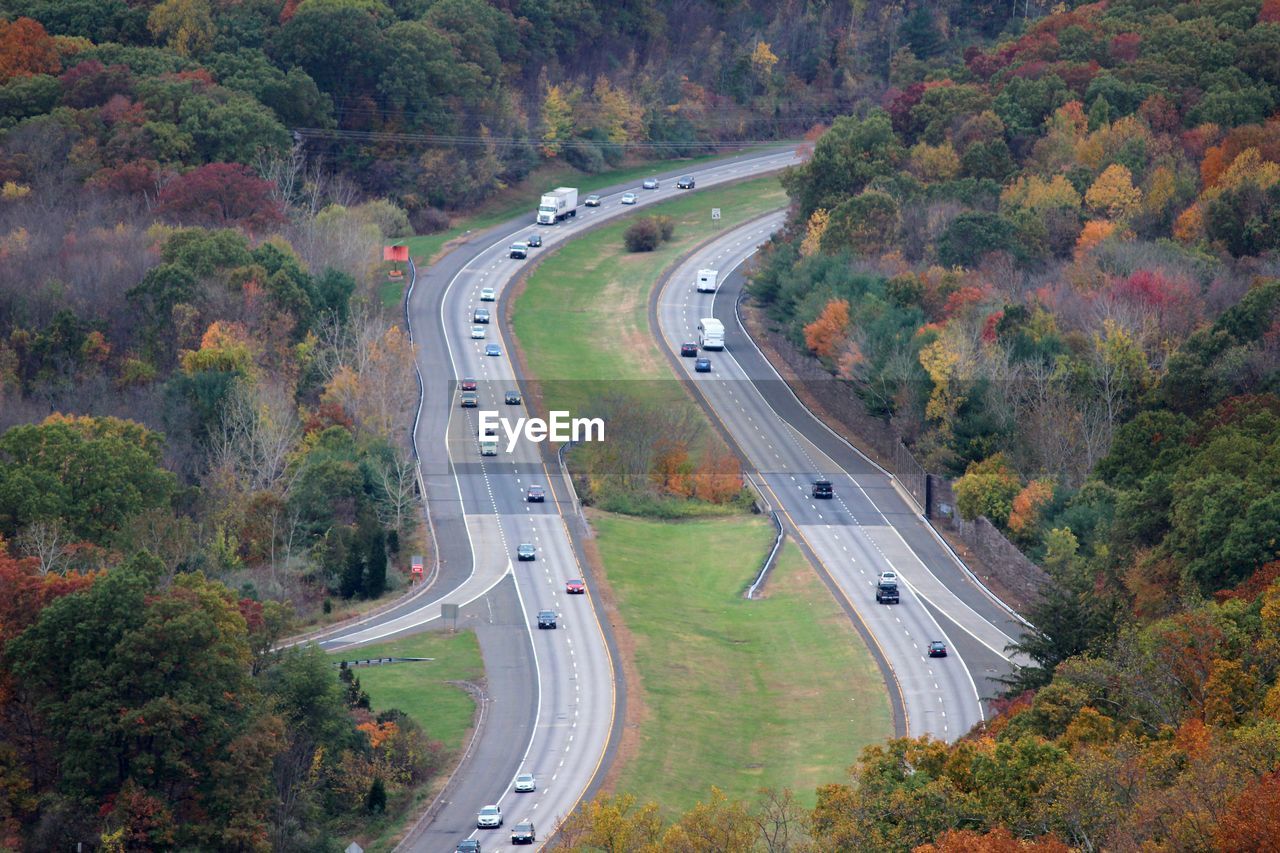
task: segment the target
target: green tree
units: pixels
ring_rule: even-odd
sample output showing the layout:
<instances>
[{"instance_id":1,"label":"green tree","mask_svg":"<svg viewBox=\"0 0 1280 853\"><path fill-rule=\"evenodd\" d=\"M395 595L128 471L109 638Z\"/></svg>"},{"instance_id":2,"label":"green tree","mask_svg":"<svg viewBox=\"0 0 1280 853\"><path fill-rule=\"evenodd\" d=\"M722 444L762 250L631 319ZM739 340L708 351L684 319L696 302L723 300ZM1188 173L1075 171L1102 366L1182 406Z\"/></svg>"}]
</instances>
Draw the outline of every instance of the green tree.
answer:
<instances>
[{"instance_id":1,"label":"green tree","mask_svg":"<svg viewBox=\"0 0 1280 853\"><path fill-rule=\"evenodd\" d=\"M132 517L148 509L166 506L175 488L174 476L160 466L163 437L136 423L113 418L73 418L53 414L42 423L13 427L0 437L0 499L0 533L12 538L18 530L35 521L60 520L77 537L103 544Z\"/></svg>"},{"instance_id":2,"label":"green tree","mask_svg":"<svg viewBox=\"0 0 1280 853\"><path fill-rule=\"evenodd\" d=\"M869 181L878 176L892 174L906 154L894 132L888 114L880 110L874 110L864 120L844 115L834 121L831 128L816 143L812 158L802 166L792 168L783 174L782 182L792 200L797 206L797 216L804 222L818 208L832 209L864 189Z\"/></svg>"},{"instance_id":3,"label":"green tree","mask_svg":"<svg viewBox=\"0 0 1280 853\"><path fill-rule=\"evenodd\" d=\"M1003 454L996 454L983 461L971 463L963 476L954 483L957 509L963 518L972 520L982 515L998 526L1003 527L1007 524L1014 499L1023 488L1017 474L1012 468Z\"/></svg>"}]
</instances>

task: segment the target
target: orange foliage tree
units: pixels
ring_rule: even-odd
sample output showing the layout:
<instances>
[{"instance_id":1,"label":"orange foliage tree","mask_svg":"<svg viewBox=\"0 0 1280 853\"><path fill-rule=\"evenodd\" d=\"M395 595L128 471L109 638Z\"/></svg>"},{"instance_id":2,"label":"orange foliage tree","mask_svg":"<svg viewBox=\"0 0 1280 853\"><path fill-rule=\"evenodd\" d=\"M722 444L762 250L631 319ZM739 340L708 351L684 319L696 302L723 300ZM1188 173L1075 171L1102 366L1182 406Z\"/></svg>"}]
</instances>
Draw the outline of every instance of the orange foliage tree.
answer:
<instances>
[{"instance_id":1,"label":"orange foliage tree","mask_svg":"<svg viewBox=\"0 0 1280 853\"><path fill-rule=\"evenodd\" d=\"M1047 480L1040 479L1029 482L1014 499L1008 522L1009 529L1015 534L1024 535L1032 532L1039 520L1041 510L1053 499L1053 484Z\"/></svg>"},{"instance_id":2,"label":"orange foliage tree","mask_svg":"<svg viewBox=\"0 0 1280 853\"><path fill-rule=\"evenodd\" d=\"M1005 827L998 827L986 833L980 833L970 830L947 830L933 842L916 847L913 853L1071 853L1071 848L1053 836L1045 836L1031 840L1015 838Z\"/></svg>"},{"instance_id":3,"label":"orange foliage tree","mask_svg":"<svg viewBox=\"0 0 1280 853\"><path fill-rule=\"evenodd\" d=\"M1086 222L1076 242L1075 251L1076 258L1080 259L1092 249L1117 232L1117 223L1106 220L1091 220Z\"/></svg>"},{"instance_id":4,"label":"orange foliage tree","mask_svg":"<svg viewBox=\"0 0 1280 853\"><path fill-rule=\"evenodd\" d=\"M48 34L39 22L27 17L21 17L11 22L0 19L0 85L14 78L42 74L56 74L61 68L54 38Z\"/></svg>"},{"instance_id":5,"label":"orange foliage tree","mask_svg":"<svg viewBox=\"0 0 1280 853\"><path fill-rule=\"evenodd\" d=\"M1273 772L1262 777L1250 785L1237 797L1219 823L1215 840L1216 849L1225 853L1280 853L1280 773Z\"/></svg>"},{"instance_id":6,"label":"orange foliage tree","mask_svg":"<svg viewBox=\"0 0 1280 853\"><path fill-rule=\"evenodd\" d=\"M841 299L830 300L816 319L804 327L805 342L811 351L823 358L830 358L835 356L846 334L849 323L849 301Z\"/></svg>"}]
</instances>

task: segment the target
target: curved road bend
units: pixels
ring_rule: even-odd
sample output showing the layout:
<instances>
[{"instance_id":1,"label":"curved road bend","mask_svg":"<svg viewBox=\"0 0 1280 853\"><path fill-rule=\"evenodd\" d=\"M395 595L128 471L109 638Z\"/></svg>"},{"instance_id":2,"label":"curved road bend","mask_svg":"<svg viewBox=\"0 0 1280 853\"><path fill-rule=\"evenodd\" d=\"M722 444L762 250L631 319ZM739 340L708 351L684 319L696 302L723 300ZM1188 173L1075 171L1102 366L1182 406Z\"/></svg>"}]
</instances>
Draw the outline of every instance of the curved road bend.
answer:
<instances>
[{"instance_id":1,"label":"curved road bend","mask_svg":"<svg viewBox=\"0 0 1280 853\"><path fill-rule=\"evenodd\" d=\"M489 689L486 721L470 754L449 785L435 816L400 845L403 850L446 851L464 837L477 836L486 850L508 848L510 826L527 816L535 821L541 846L560 818L568 814L595 782L615 727L617 684L603 622L592 596L566 596L564 582L584 574L562 512L574 513L565 484L545 468L540 448L523 442L496 457L479 457L476 410L457 408L457 378L477 378L481 409L495 409L504 415L523 415L525 407L503 405L504 391L519 387L497 304L479 302L481 287L494 287L498 298L523 265L506 257L508 243L536 229L544 235L543 251L629 209L619 204L620 193L635 187L621 186L602 192L601 208L579 208L578 216L554 227L534 227L526 216L487 231L418 276L409 298L408 314L424 391L414 436L440 560L435 590L330 636L320 644L332 651L382 641L440 625L440 604L461 604L459 627L475 626L485 661ZM696 175L700 188L778 170L797 161L790 148L739 157L683 172ZM475 830L475 812L488 802L502 806L505 822L501 830ZM489 306L493 318L482 340L471 339L472 311ZM535 773L539 788L534 794L515 794L511 788L516 773ZM556 610L559 626L555 631L533 628L538 609ZM515 546L526 541L538 548L535 562L514 562ZM638 208L673 196L670 183L661 190L641 194ZM547 487L546 503L526 503L525 490L533 483ZM484 346L498 343L501 356L485 356Z\"/></svg>"},{"instance_id":2,"label":"curved road bend","mask_svg":"<svg viewBox=\"0 0 1280 853\"><path fill-rule=\"evenodd\" d=\"M908 733L954 740L984 718L983 699L996 691L990 678L1008 673L1011 662L1005 647L1020 634L1021 623L971 577L895 487L890 476L836 436L801 405L746 334L735 312L743 282L737 270L785 220L781 211L731 231L698 250L677 267L656 292L653 306L660 335L686 380L691 382L746 458L755 479L841 593L857 618L874 638L876 650L895 675ZM726 351L703 353L712 359L713 373L694 373L693 359L675 357L682 342L697 341L698 319L709 316L720 318L726 329ZM874 594L878 573L892 569L900 577L901 605L876 605ZM719 293L696 293L693 284L699 268L719 269L721 284ZM810 493L811 482L821 476L834 482L835 500L813 500ZM929 659L927 643L940 639L949 645L949 658Z\"/></svg>"}]
</instances>

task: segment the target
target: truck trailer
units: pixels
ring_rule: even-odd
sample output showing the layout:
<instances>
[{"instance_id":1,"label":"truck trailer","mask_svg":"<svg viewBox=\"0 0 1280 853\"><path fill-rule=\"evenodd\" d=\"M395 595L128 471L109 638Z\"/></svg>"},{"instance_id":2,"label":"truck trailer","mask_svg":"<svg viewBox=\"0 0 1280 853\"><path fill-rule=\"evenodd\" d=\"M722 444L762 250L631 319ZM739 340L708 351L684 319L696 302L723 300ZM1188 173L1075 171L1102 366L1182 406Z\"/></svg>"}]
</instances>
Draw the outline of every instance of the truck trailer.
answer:
<instances>
[{"instance_id":1,"label":"truck trailer","mask_svg":"<svg viewBox=\"0 0 1280 853\"><path fill-rule=\"evenodd\" d=\"M705 350L724 350L724 326L717 318L702 318L698 323L699 343L700 347Z\"/></svg>"},{"instance_id":2,"label":"truck trailer","mask_svg":"<svg viewBox=\"0 0 1280 853\"><path fill-rule=\"evenodd\" d=\"M569 187L560 187L547 194L542 195L537 212L536 221L538 225L553 225L569 217L576 217L576 209L578 205L578 189Z\"/></svg>"},{"instance_id":3,"label":"truck trailer","mask_svg":"<svg viewBox=\"0 0 1280 853\"><path fill-rule=\"evenodd\" d=\"M712 293L716 292L718 285L718 271L711 269L702 269L697 271L696 288L696 292L708 293Z\"/></svg>"}]
</instances>

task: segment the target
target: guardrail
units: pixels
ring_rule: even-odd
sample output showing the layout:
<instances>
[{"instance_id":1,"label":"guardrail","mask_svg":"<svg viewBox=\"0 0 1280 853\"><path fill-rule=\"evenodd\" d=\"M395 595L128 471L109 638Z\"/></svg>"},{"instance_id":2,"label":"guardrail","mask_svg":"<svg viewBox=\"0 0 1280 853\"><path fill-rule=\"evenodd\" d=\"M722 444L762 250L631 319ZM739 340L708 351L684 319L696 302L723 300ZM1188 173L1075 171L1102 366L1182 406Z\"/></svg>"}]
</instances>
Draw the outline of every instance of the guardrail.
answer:
<instances>
[{"instance_id":1,"label":"guardrail","mask_svg":"<svg viewBox=\"0 0 1280 853\"><path fill-rule=\"evenodd\" d=\"M582 525L583 534L587 538L591 538L595 535L587 522L571 475L567 467L564 456L566 448L572 447L574 441L570 441L559 446L557 450L557 458L561 471L563 480L566 482L570 497L573 503L574 509Z\"/></svg>"},{"instance_id":2,"label":"guardrail","mask_svg":"<svg viewBox=\"0 0 1280 853\"><path fill-rule=\"evenodd\" d=\"M384 657L382 658L362 659L346 661L338 661L333 663L334 666L340 668L344 666L350 667L355 666L372 666L395 663L410 662L419 662L434 661L434 658L405 657Z\"/></svg>"},{"instance_id":3,"label":"guardrail","mask_svg":"<svg viewBox=\"0 0 1280 853\"><path fill-rule=\"evenodd\" d=\"M758 512L767 514L771 517L776 530L774 543L769 553L766 557L757 576L745 593L746 599L753 599L758 591L765 581L770 570L774 564L784 539L784 529L779 516L749 474L745 479L757 496L756 507Z\"/></svg>"}]
</instances>

